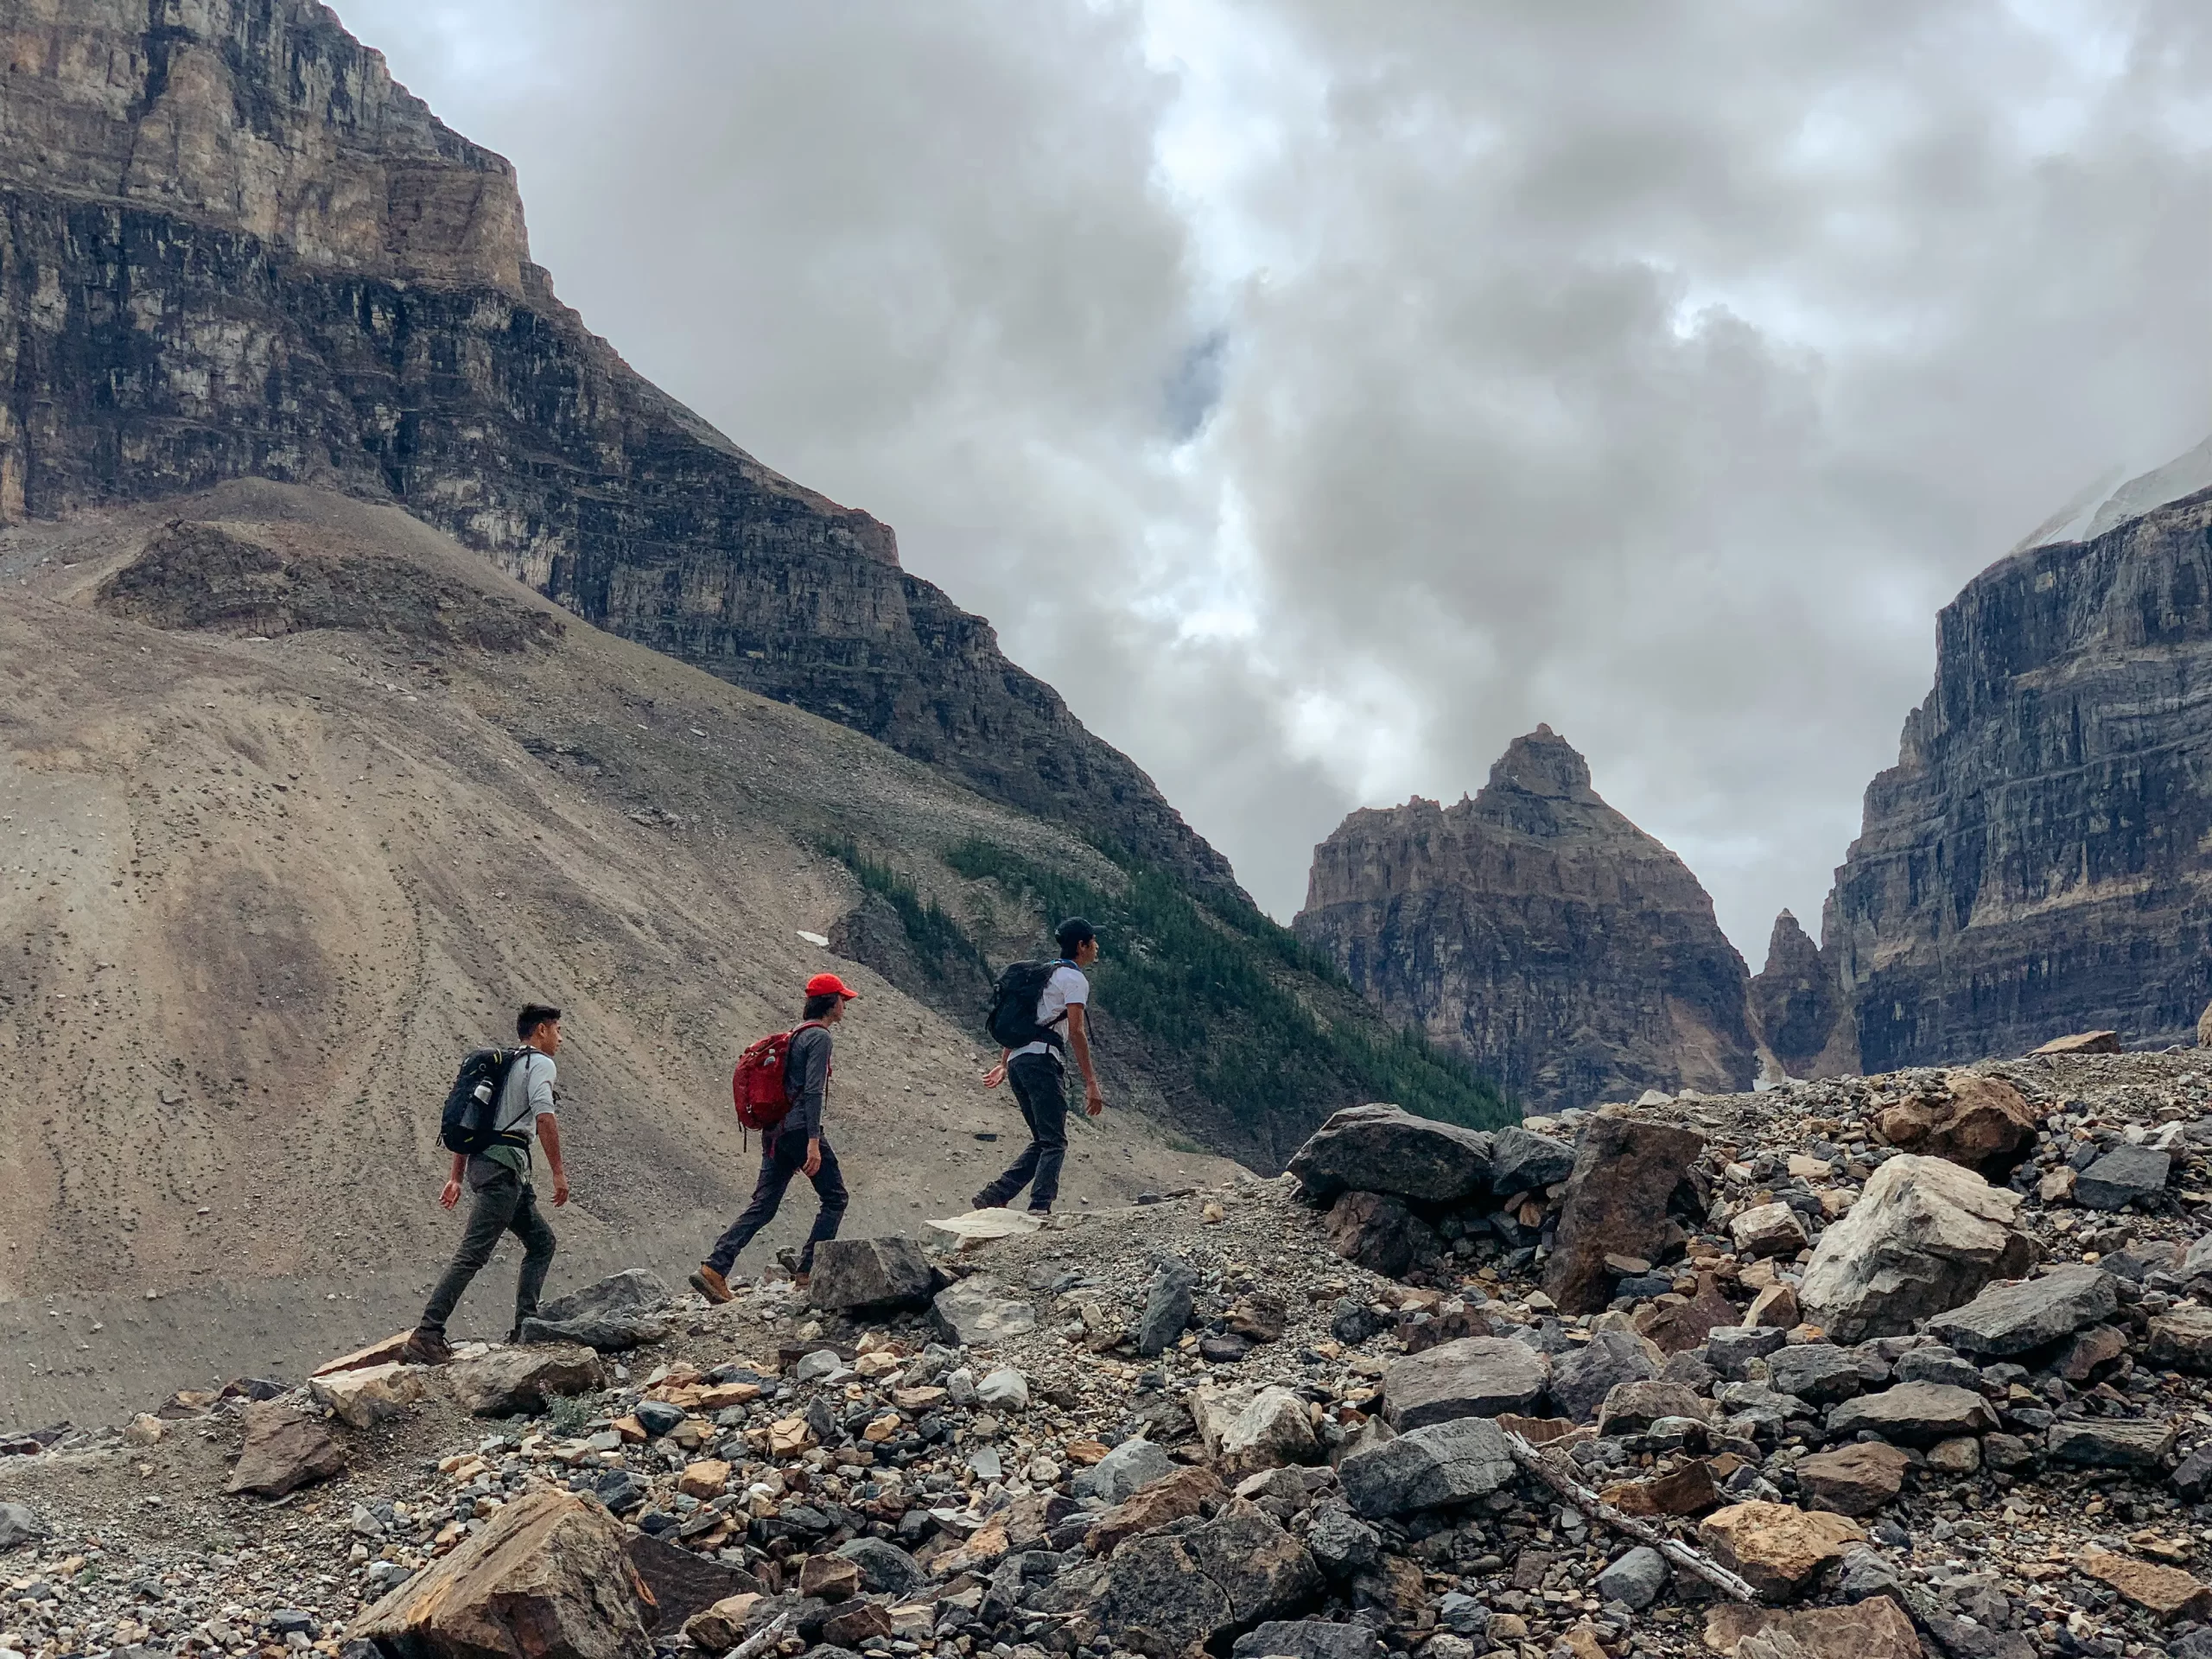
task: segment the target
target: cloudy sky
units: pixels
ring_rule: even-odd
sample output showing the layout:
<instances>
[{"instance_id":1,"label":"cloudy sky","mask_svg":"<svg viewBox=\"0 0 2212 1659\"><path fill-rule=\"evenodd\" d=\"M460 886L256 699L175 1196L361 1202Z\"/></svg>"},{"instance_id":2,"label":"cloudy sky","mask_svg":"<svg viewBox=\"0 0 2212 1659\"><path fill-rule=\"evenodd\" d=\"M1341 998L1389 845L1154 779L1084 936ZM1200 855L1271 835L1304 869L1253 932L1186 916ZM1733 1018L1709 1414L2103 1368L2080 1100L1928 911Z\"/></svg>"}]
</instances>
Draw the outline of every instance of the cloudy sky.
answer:
<instances>
[{"instance_id":1,"label":"cloudy sky","mask_svg":"<svg viewBox=\"0 0 2212 1659\"><path fill-rule=\"evenodd\" d=\"M1511 737L1547 721L1589 755L1600 792L1688 859L1756 970L1779 906L1812 920L1857 823L1860 793L1930 683L1936 608L2092 480L2158 463L2212 432L2212 16L2199 0L931 0L925 5L830 0L338 0L341 16L453 125L517 162L536 253L568 299L636 365L775 467L894 524L906 564L995 621L1007 650L1145 767L1278 916L1300 904L1311 848L1351 808L1477 790Z\"/></svg>"}]
</instances>

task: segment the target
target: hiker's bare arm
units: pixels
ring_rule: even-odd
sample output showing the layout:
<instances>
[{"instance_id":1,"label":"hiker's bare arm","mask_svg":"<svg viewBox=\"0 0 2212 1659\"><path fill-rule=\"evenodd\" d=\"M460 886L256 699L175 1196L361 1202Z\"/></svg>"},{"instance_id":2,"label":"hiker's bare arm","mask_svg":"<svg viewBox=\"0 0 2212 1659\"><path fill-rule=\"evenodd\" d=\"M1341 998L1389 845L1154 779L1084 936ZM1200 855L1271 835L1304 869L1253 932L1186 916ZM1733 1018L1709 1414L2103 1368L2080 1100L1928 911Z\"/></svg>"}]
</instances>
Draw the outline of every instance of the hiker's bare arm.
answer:
<instances>
[{"instance_id":1,"label":"hiker's bare arm","mask_svg":"<svg viewBox=\"0 0 2212 1659\"><path fill-rule=\"evenodd\" d=\"M1085 1089L1085 1109L1088 1115L1096 1117L1104 1110L1104 1097L1094 1071L1087 1033L1087 1012L1083 1004L1071 1004L1067 1009L1070 1046L1084 1079Z\"/></svg>"},{"instance_id":2,"label":"hiker's bare arm","mask_svg":"<svg viewBox=\"0 0 2212 1659\"><path fill-rule=\"evenodd\" d=\"M983 1075L982 1081L986 1088L996 1088L1003 1082L1006 1077L1012 1050L1002 1047L1000 1059L997 1065Z\"/></svg>"},{"instance_id":3,"label":"hiker's bare arm","mask_svg":"<svg viewBox=\"0 0 2212 1659\"><path fill-rule=\"evenodd\" d=\"M440 1200L442 1206L449 1210L456 1206L461 1190L466 1166L466 1155L456 1152L451 1160L448 1179L441 1192Z\"/></svg>"},{"instance_id":4,"label":"hiker's bare arm","mask_svg":"<svg viewBox=\"0 0 2212 1659\"><path fill-rule=\"evenodd\" d=\"M557 1122L552 1114L542 1114L536 1120L539 1140L544 1149L553 1179L553 1202L556 1206L564 1205L570 1194L563 1166Z\"/></svg>"}]
</instances>

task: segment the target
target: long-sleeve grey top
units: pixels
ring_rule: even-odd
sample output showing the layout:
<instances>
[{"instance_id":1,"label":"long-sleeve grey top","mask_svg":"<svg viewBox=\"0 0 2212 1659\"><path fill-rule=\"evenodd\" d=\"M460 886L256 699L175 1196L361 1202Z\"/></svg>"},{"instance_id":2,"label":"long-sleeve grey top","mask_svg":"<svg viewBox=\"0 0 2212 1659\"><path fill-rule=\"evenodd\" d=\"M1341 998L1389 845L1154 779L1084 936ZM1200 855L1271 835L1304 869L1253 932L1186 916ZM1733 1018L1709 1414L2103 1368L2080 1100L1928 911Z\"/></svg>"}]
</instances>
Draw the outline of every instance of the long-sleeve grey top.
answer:
<instances>
[{"instance_id":1,"label":"long-sleeve grey top","mask_svg":"<svg viewBox=\"0 0 2212 1659\"><path fill-rule=\"evenodd\" d=\"M791 1040L786 1055L785 1078L786 1093L792 1105L778 1128L779 1133L791 1132L810 1139L821 1134L831 1067L832 1043L829 1030L817 1025L802 1027Z\"/></svg>"}]
</instances>

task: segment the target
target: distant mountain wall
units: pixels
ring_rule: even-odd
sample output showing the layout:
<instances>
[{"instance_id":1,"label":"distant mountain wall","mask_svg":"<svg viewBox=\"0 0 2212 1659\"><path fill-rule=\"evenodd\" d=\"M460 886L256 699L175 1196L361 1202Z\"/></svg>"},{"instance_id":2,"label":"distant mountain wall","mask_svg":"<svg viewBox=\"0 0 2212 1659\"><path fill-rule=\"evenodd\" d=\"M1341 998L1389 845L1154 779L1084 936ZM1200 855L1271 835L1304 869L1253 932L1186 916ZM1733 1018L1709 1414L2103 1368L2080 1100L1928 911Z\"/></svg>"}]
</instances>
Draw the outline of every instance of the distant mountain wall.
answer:
<instances>
[{"instance_id":1,"label":"distant mountain wall","mask_svg":"<svg viewBox=\"0 0 2212 1659\"><path fill-rule=\"evenodd\" d=\"M1460 1052L1531 1109L1575 1107L1657 1090L1742 1090L1758 1071L1744 962L1718 927L1711 899L1679 858L1597 796L1584 758L1546 726L1513 743L1479 794L1450 807L1417 799L1401 808L1354 812L1316 851L1306 907L1293 924L1300 937L1330 953L1362 995L1397 1020Z\"/></svg>"},{"instance_id":2,"label":"distant mountain wall","mask_svg":"<svg viewBox=\"0 0 2212 1659\"><path fill-rule=\"evenodd\" d=\"M2212 988L2212 490L2152 506L2092 536L2020 550L1978 575L1940 615L1936 685L1905 722L1897 763L1867 787L1863 823L1828 898L1822 942L1852 1014L1859 1059L1866 1071L2020 1052L2069 1031L2110 1027L2135 1046L2189 1041Z\"/></svg>"},{"instance_id":3,"label":"distant mountain wall","mask_svg":"<svg viewBox=\"0 0 2212 1659\"><path fill-rule=\"evenodd\" d=\"M890 528L778 475L636 374L554 296L549 275L531 262L514 174L506 161L448 130L321 6L297 0L16 0L0 10L0 523L105 501L156 499L245 476L308 483L397 501L591 621L755 690L860 729L1000 800L1102 836L1205 885L1231 886L1229 865L1182 821L1138 767L1084 729L1052 689L1006 660L989 626L900 567Z\"/></svg>"}]
</instances>

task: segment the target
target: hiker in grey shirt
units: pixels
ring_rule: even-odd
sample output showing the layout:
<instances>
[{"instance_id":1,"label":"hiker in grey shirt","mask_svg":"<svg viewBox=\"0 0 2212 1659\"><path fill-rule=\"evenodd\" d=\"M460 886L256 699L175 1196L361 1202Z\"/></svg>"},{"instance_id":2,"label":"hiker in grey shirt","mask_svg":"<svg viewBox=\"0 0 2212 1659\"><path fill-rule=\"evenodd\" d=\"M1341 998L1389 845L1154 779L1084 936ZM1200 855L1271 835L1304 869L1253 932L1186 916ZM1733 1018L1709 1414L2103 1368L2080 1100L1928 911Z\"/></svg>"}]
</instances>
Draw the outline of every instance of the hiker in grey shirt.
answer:
<instances>
[{"instance_id":1,"label":"hiker in grey shirt","mask_svg":"<svg viewBox=\"0 0 2212 1659\"><path fill-rule=\"evenodd\" d=\"M561 1043L559 1009L530 1003L517 1016L517 1033L525 1046L505 1074L493 1127L496 1133L520 1140L521 1144L495 1144L474 1156L455 1153L440 1201L449 1211L458 1204L465 1179L474 1202L461 1243L404 1347L404 1357L412 1363L444 1363L453 1357L445 1332L446 1321L474 1275L488 1262L502 1234L512 1230L525 1247L517 1287L515 1324L508 1340L518 1340L522 1322L534 1316L556 1248L556 1236L538 1209L531 1178L534 1147L543 1146L552 1178L552 1203L563 1206L569 1198L555 1110L556 1054Z\"/></svg>"}]
</instances>

